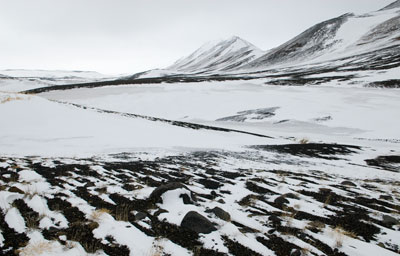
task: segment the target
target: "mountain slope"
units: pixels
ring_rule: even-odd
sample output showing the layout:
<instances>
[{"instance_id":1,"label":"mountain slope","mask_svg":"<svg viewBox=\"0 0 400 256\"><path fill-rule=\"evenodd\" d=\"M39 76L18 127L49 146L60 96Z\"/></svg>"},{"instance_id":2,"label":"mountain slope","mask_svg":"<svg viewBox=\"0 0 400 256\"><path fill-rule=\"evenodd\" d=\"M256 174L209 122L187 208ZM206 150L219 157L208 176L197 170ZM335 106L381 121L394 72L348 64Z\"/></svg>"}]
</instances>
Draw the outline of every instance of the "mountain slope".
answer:
<instances>
[{"instance_id":1,"label":"mountain slope","mask_svg":"<svg viewBox=\"0 0 400 256\"><path fill-rule=\"evenodd\" d=\"M362 15L356 15L349 13L317 24L282 45L263 53L262 51L242 39L236 37L214 44L209 44L202 47L189 56L178 61L166 70L174 72L174 76L178 73L195 75L199 73L203 74L209 72L220 75L236 73L240 74L284 67L288 68L306 64L319 64L339 67L345 63L361 63L357 68L366 63L362 59L374 60L374 65L382 66L381 61L387 62L388 48L393 61L390 67L399 66L396 52L400 52L400 1L396 1L381 10ZM342 62L332 63L337 60Z\"/></svg>"},{"instance_id":2,"label":"mountain slope","mask_svg":"<svg viewBox=\"0 0 400 256\"><path fill-rule=\"evenodd\" d=\"M262 66L291 61L290 62L304 59L330 48L336 43L333 39L339 28L354 14L346 14L339 17L317 24L286 43L270 51L250 64L251 67Z\"/></svg>"},{"instance_id":3,"label":"mountain slope","mask_svg":"<svg viewBox=\"0 0 400 256\"><path fill-rule=\"evenodd\" d=\"M380 50L392 46L400 47L400 43L399 39L400 33L400 17L397 8L392 8L386 11L373 12L365 15L360 15L346 14L341 16L318 24L312 27L288 42L268 52L264 55L250 63L246 68L251 68L262 69L277 65L282 66L290 66L303 63L316 63L349 57Z\"/></svg>"},{"instance_id":4,"label":"mountain slope","mask_svg":"<svg viewBox=\"0 0 400 256\"><path fill-rule=\"evenodd\" d=\"M380 11L385 10L387 10L395 8L399 8L400 6L400 0L398 0L381 9Z\"/></svg>"},{"instance_id":5,"label":"mountain slope","mask_svg":"<svg viewBox=\"0 0 400 256\"><path fill-rule=\"evenodd\" d=\"M225 40L215 43L209 43L204 45L200 48L190 55L177 61L171 66L166 69L170 70L184 72L194 72L217 71L224 71L232 69L238 69L249 62L262 55L262 51L250 43L238 37L235 36Z\"/></svg>"}]
</instances>

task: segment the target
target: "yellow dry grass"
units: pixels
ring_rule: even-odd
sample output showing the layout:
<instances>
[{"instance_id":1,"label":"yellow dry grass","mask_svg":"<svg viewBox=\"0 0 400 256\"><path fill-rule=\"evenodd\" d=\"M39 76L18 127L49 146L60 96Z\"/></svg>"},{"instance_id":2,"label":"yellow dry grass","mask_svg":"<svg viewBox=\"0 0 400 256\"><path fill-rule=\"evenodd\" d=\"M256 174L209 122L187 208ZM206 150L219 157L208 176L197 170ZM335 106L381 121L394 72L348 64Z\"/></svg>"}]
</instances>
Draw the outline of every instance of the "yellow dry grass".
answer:
<instances>
[{"instance_id":1,"label":"yellow dry grass","mask_svg":"<svg viewBox=\"0 0 400 256\"><path fill-rule=\"evenodd\" d=\"M18 255L22 256L26 256L45 255L51 252L53 248L53 246L50 242L44 241L43 242L39 242L31 244L23 248L18 250Z\"/></svg>"}]
</instances>

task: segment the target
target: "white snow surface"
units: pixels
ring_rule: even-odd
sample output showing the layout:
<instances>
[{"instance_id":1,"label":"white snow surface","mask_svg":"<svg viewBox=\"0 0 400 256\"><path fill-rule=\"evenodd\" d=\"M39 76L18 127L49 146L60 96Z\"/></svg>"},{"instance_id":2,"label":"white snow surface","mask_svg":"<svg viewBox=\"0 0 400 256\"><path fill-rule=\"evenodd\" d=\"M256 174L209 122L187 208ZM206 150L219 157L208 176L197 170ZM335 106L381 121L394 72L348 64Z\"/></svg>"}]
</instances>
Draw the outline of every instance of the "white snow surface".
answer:
<instances>
[{"instance_id":1,"label":"white snow surface","mask_svg":"<svg viewBox=\"0 0 400 256\"><path fill-rule=\"evenodd\" d=\"M246 82L199 83L164 85L132 85L91 89L79 89L60 92L56 91L42 94L46 98L72 102L89 106L123 112L139 114L177 120L227 127L274 136L284 135L301 137L305 136L311 139L345 137L362 137L374 139L400 139L400 135L397 128L399 124L396 118L400 104L398 100L400 96L400 90L386 90L374 88L370 88L315 86L297 87L264 85L262 80L258 81ZM260 120L254 120L243 122L223 122L214 120L235 115L241 111L267 108L278 107L274 116ZM317 121L325 117L331 117L324 121ZM396 73L399 69L395 69L392 73Z\"/></svg>"},{"instance_id":2,"label":"white snow surface","mask_svg":"<svg viewBox=\"0 0 400 256\"><path fill-rule=\"evenodd\" d=\"M79 71L57 70L40 70L18 69L8 69L6 70L0 70L0 74L11 77L17 77L21 78L26 77L34 78L32 77L54 78L63 78L74 77L94 79L106 78L108 76L94 71Z\"/></svg>"},{"instance_id":3,"label":"white snow surface","mask_svg":"<svg viewBox=\"0 0 400 256\"><path fill-rule=\"evenodd\" d=\"M40 97L6 93L0 93L0 100L5 103L0 104L0 125L1 129L0 142L0 150L1 154L20 155L54 155L58 156L67 155L89 155L101 153L135 151L152 148L160 149L183 148L237 148L243 145L261 143L263 139L243 134L227 133L215 131L187 129L159 122L154 122L142 119L124 117L116 115L100 113L54 102Z\"/></svg>"}]
</instances>

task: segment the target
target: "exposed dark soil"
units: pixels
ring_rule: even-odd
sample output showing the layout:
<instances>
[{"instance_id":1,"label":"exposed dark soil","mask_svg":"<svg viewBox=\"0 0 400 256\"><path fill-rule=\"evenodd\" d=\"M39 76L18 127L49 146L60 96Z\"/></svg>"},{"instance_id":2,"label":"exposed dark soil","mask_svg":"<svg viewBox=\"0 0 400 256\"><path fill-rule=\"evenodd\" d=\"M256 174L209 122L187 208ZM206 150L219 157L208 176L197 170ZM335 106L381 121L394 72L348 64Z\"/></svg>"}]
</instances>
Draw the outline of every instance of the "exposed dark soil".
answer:
<instances>
[{"instance_id":1,"label":"exposed dark soil","mask_svg":"<svg viewBox=\"0 0 400 256\"><path fill-rule=\"evenodd\" d=\"M385 170L389 171L400 172L400 156L394 155L390 155L388 156L378 156L377 158L373 159L368 159L364 161L369 165L379 167Z\"/></svg>"},{"instance_id":2,"label":"exposed dark soil","mask_svg":"<svg viewBox=\"0 0 400 256\"><path fill-rule=\"evenodd\" d=\"M391 80L379 81L370 83L366 85L366 87L370 87L385 88L400 88L400 79L393 79Z\"/></svg>"},{"instance_id":3,"label":"exposed dark soil","mask_svg":"<svg viewBox=\"0 0 400 256\"><path fill-rule=\"evenodd\" d=\"M263 145L253 146L251 147L260 150L270 151L274 152L283 153L299 156L304 156L308 157L321 158L331 160L340 159L334 156L337 155L346 155L356 153L356 150L361 150L361 148L357 146L349 145L332 144L310 143L303 144L296 144L274 145Z\"/></svg>"}]
</instances>

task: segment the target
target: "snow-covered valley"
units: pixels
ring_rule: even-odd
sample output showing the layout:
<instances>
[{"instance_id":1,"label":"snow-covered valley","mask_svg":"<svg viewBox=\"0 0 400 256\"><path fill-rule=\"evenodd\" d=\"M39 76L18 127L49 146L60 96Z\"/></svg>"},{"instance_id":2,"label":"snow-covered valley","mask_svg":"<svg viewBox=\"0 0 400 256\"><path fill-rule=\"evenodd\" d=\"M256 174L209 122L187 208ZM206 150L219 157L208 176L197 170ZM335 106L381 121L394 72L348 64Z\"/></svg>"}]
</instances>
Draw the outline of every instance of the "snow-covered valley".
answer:
<instances>
[{"instance_id":1,"label":"snow-covered valley","mask_svg":"<svg viewBox=\"0 0 400 256\"><path fill-rule=\"evenodd\" d=\"M156 69L122 77L108 77L95 72L28 70L0 70L0 255L225 255L303 256L308 255L362 256L367 255L400 255L400 93L399 24L400 0L383 9L363 15L348 14L320 23L279 47L265 51L235 36L221 42L207 44L165 69Z\"/></svg>"}]
</instances>

